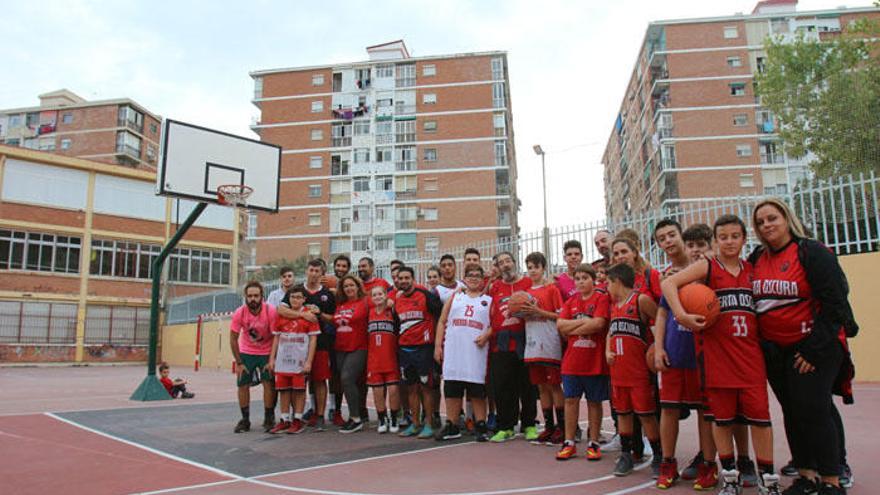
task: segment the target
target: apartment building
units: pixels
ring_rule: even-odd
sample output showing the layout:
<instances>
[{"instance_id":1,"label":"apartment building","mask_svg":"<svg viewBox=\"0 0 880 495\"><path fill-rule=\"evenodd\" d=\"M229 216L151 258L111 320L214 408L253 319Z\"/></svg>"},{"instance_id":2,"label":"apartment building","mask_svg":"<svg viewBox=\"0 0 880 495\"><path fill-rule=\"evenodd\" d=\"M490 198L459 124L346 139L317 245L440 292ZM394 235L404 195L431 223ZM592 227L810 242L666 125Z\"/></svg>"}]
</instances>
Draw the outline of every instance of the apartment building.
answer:
<instances>
[{"instance_id":1,"label":"apartment building","mask_svg":"<svg viewBox=\"0 0 880 495\"><path fill-rule=\"evenodd\" d=\"M39 95L40 106L0 110L0 144L56 153L60 155L83 158L93 161L121 165L144 170L155 170L158 157L161 117L150 112L140 105L128 98L88 101L65 88Z\"/></svg>"},{"instance_id":2,"label":"apartment building","mask_svg":"<svg viewBox=\"0 0 880 495\"><path fill-rule=\"evenodd\" d=\"M0 362L75 361L145 361L149 331L149 310L153 261L176 230L178 200L155 195L155 173L0 144ZM237 217L231 209L213 205L207 208L167 261L162 293L171 297L237 287L237 226ZM182 199L179 204L183 218L195 204Z\"/></svg>"},{"instance_id":3,"label":"apartment building","mask_svg":"<svg viewBox=\"0 0 880 495\"><path fill-rule=\"evenodd\" d=\"M752 13L721 17L650 22L603 156L607 215L617 220L653 208L673 208L683 203L744 195L785 193L809 174L808 159L795 160L784 153L773 113L762 107L754 88L754 76L763 70L766 58L763 45L769 35L792 39L797 36L820 39L840 33L850 22L865 16L880 16L880 7L838 8L819 11L797 12L797 0L767 0L758 3Z\"/></svg>"},{"instance_id":4,"label":"apartment building","mask_svg":"<svg viewBox=\"0 0 880 495\"><path fill-rule=\"evenodd\" d=\"M367 47L367 61L319 66L254 71L255 92L253 102L260 110L260 118L251 126L261 139L283 147L279 213L250 215L247 239L254 241L249 264L255 267L275 260L322 256L328 258L344 252L354 258L371 255L380 265L392 259L415 259L418 252L441 253L445 248L509 236L517 230L516 173L507 56L501 51L418 57L411 57L403 40Z\"/></svg>"}]
</instances>

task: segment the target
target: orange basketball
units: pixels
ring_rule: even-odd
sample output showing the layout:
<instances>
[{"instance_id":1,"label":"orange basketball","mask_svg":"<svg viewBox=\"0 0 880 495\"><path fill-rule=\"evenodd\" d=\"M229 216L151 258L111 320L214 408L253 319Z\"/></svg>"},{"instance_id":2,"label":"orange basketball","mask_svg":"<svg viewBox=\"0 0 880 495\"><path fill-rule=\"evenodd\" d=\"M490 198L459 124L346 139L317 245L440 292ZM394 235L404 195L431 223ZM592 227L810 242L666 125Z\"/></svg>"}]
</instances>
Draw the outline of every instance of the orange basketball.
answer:
<instances>
[{"instance_id":1,"label":"orange basketball","mask_svg":"<svg viewBox=\"0 0 880 495\"><path fill-rule=\"evenodd\" d=\"M647 348L645 359L646 357L646 363L649 369L653 373L658 373L655 364L655 347L653 343Z\"/></svg>"},{"instance_id":2,"label":"orange basketball","mask_svg":"<svg viewBox=\"0 0 880 495\"><path fill-rule=\"evenodd\" d=\"M525 291L515 291L508 300L508 310L510 315L516 317L522 316L521 311L524 305L528 304L535 299Z\"/></svg>"},{"instance_id":3,"label":"orange basketball","mask_svg":"<svg viewBox=\"0 0 880 495\"><path fill-rule=\"evenodd\" d=\"M715 293L715 291L705 285L697 283L691 283L679 289L679 299L684 309L687 313L704 316L705 320L705 329L713 325L720 315L720 304ZM696 331L698 329L691 329Z\"/></svg>"},{"instance_id":4,"label":"orange basketball","mask_svg":"<svg viewBox=\"0 0 880 495\"><path fill-rule=\"evenodd\" d=\"M331 289L336 288L338 279L333 275L324 275L321 279L321 284L325 286L326 288Z\"/></svg>"}]
</instances>

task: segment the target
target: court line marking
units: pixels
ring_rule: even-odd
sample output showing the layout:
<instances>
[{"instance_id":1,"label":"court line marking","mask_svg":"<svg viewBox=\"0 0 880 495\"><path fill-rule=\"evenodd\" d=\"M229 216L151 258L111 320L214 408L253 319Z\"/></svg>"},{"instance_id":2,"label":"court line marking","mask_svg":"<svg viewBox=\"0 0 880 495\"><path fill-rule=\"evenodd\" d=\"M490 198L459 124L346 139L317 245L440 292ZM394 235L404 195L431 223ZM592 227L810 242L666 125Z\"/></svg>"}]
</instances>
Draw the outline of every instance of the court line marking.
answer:
<instances>
[{"instance_id":1,"label":"court line marking","mask_svg":"<svg viewBox=\"0 0 880 495\"><path fill-rule=\"evenodd\" d=\"M50 412L45 412L44 415L54 419L97 435L117 441L127 445L141 449L166 458L212 472L220 475L238 480L244 479L244 477L204 464L184 458L135 442L94 429L59 416Z\"/></svg>"},{"instance_id":2,"label":"court line marking","mask_svg":"<svg viewBox=\"0 0 880 495\"><path fill-rule=\"evenodd\" d=\"M172 493L210 487L218 486L235 483L244 482L244 480L232 479L234 480L227 480L215 482L198 484L194 485L189 485L173 488L160 489L158 490L143 492L134 492L133 495L157 495L167 493Z\"/></svg>"}]
</instances>

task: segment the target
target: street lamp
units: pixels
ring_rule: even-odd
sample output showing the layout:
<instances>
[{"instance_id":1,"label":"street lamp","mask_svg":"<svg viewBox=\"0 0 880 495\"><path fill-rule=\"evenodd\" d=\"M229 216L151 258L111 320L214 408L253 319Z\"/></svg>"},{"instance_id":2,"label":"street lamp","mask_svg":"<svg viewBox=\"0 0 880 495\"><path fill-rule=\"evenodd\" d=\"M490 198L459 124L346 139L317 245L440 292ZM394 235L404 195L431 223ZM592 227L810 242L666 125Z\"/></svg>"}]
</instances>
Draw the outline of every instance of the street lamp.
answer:
<instances>
[{"instance_id":1,"label":"street lamp","mask_svg":"<svg viewBox=\"0 0 880 495\"><path fill-rule=\"evenodd\" d=\"M543 249L544 255L548 257L551 255L550 250L550 241L547 217L547 203L546 180L545 157L545 153L540 145L534 145L533 148L534 152L541 157L542 173L543 210L543 231L542 235L543 239Z\"/></svg>"}]
</instances>

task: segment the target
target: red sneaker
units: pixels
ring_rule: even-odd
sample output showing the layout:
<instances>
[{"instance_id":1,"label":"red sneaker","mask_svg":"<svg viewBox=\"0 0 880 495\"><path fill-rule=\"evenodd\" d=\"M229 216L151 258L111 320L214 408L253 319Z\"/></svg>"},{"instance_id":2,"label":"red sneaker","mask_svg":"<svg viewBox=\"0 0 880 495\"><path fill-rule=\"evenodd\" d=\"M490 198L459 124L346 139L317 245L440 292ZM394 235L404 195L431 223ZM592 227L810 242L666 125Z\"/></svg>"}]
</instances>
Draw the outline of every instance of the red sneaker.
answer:
<instances>
[{"instance_id":1,"label":"red sneaker","mask_svg":"<svg viewBox=\"0 0 880 495\"><path fill-rule=\"evenodd\" d=\"M588 447L586 451L586 456L587 460L592 461L596 461L601 460L602 456L601 450L599 445L594 443L590 443L592 444Z\"/></svg>"},{"instance_id":2,"label":"red sneaker","mask_svg":"<svg viewBox=\"0 0 880 495\"><path fill-rule=\"evenodd\" d=\"M286 433L291 434L296 434L301 433L304 429L304 422L299 419L294 419L291 423Z\"/></svg>"},{"instance_id":3,"label":"red sneaker","mask_svg":"<svg viewBox=\"0 0 880 495\"><path fill-rule=\"evenodd\" d=\"M345 422L340 411L335 411L333 417L332 421L335 426L340 427L344 426Z\"/></svg>"},{"instance_id":4,"label":"red sneaker","mask_svg":"<svg viewBox=\"0 0 880 495\"><path fill-rule=\"evenodd\" d=\"M551 444L551 440L554 432L554 429L545 428L539 435L537 439L531 442L532 444L539 445L547 445Z\"/></svg>"},{"instance_id":5,"label":"red sneaker","mask_svg":"<svg viewBox=\"0 0 880 495\"><path fill-rule=\"evenodd\" d=\"M317 425L318 421L318 415L316 414L312 414L306 422L306 425L310 427L314 427Z\"/></svg>"},{"instance_id":6,"label":"red sneaker","mask_svg":"<svg viewBox=\"0 0 880 495\"><path fill-rule=\"evenodd\" d=\"M268 433L275 434L280 433L290 428L291 424L289 421L282 420L280 421L270 429Z\"/></svg>"},{"instance_id":7,"label":"red sneaker","mask_svg":"<svg viewBox=\"0 0 880 495\"><path fill-rule=\"evenodd\" d=\"M577 455L575 443L571 443L569 444L564 444L560 450L556 453L556 459L562 461L567 460L576 456Z\"/></svg>"},{"instance_id":8,"label":"red sneaker","mask_svg":"<svg viewBox=\"0 0 880 495\"><path fill-rule=\"evenodd\" d=\"M677 465L677 461L673 460L672 462L661 462L659 475L655 486L660 489L669 489L674 485L679 476Z\"/></svg>"},{"instance_id":9,"label":"red sneaker","mask_svg":"<svg viewBox=\"0 0 880 495\"><path fill-rule=\"evenodd\" d=\"M694 483L693 488L696 490L713 490L718 482L718 470L717 465L714 461L709 463L705 462L699 465L698 470L698 475Z\"/></svg>"},{"instance_id":10,"label":"red sneaker","mask_svg":"<svg viewBox=\"0 0 880 495\"><path fill-rule=\"evenodd\" d=\"M550 443L558 445L563 443L564 439L564 432L560 427L556 427L553 432L550 439Z\"/></svg>"}]
</instances>

